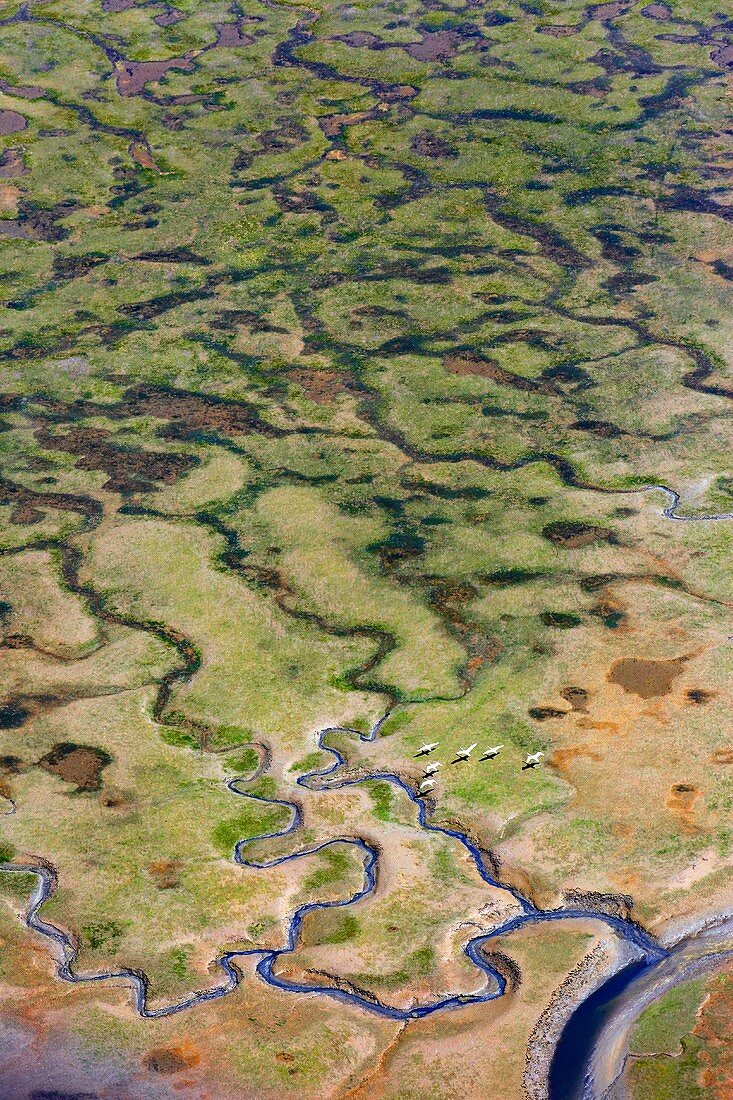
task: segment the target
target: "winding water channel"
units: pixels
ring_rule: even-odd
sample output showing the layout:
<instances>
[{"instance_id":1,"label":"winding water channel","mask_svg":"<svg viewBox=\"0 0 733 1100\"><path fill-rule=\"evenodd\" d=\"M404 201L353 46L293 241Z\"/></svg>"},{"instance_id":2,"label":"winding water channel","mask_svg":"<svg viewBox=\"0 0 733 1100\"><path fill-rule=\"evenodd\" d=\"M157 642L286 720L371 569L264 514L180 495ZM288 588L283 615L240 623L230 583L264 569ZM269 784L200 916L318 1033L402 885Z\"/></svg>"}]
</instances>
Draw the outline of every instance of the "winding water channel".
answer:
<instances>
[{"instance_id":1,"label":"winding water channel","mask_svg":"<svg viewBox=\"0 0 733 1100\"><path fill-rule=\"evenodd\" d=\"M296 782L306 788L335 790L374 780L386 781L404 793L417 808L417 821L423 829L449 837L462 845L484 882L511 895L520 911L490 931L474 936L463 949L484 980L474 993L456 994L407 1008L397 1008L352 990L288 980L275 973L278 960L296 949L305 917L312 911L352 906L372 893L377 883L378 851L359 837L340 837L262 862L247 857L246 850L254 842L286 837L302 824L301 809L293 802L250 794L241 789L242 779L230 779L226 785L235 795L290 810L290 820L282 829L238 841L233 858L240 865L264 870L312 854L335 844L352 844L363 859L363 880L360 889L347 899L303 904L290 916L283 945L276 949L255 949L227 952L216 961L225 978L219 985L195 992L173 1005L149 1008L145 975L127 968L78 975L72 967L78 951L70 935L42 918L39 911L57 886L54 870L41 865L7 865L1 869L11 873L31 873L39 879L25 917L27 926L50 940L60 957L57 975L68 982L99 982L121 978L130 984L137 1013L148 1018L168 1016L230 993L242 979L235 960L249 956L258 958L256 972L268 985L294 994L327 996L393 1020L406 1021L471 1004L495 1000L505 994L507 980L486 955L492 940L530 924L561 920L595 920L603 923L632 949L634 961L577 1008L566 1028L575 1052L569 1063L564 1055L568 1043L560 1040L551 1074L551 1100L579 1100L602 1095L593 1083L599 1034L599 1010L606 1010L601 1020L608 1027L616 1017L607 1011L627 989L635 989L643 976L661 973L660 983L653 977L642 987L649 1000L671 984L688 976L676 961L688 958L682 950L665 948L631 920L588 907L543 910L492 874L485 855L464 832L430 823L426 802L398 775L379 771L355 778L338 779L335 774L346 762L341 753L327 743L331 734L357 732L333 726L319 732L318 745L333 758L328 767L303 774ZM370 733L357 735L363 740L375 739L380 723Z\"/></svg>"},{"instance_id":2,"label":"winding water channel","mask_svg":"<svg viewBox=\"0 0 733 1100\"><path fill-rule=\"evenodd\" d=\"M297 949L304 918L313 911L353 906L376 889L379 852L360 837L342 836L264 862L248 858L245 851L253 843L287 837L302 824L302 812L296 802L255 795L240 788L253 777L229 779L226 786L233 794L268 805L288 808L291 819L282 829L238 840L233 853L235 863L255 869L268 869L315 853L336 844L353 846L363 859L362 887L346 899L300 905L289 917L284 944L276 949L254 949L226 952L216 960L224 979L217 985L195 992L173 1004L155 1008L149 1006L146 974L129 968L78 975L72 967L79 951L71 935L40 917L41 908L56 889L57 874L49 864L4 864L0 872L34 875L38 881L25 915L26 926L49 940L59 960L56 974L66 982L83 983L123 980L130 985L137 1013L150 1019L169 1016L231 993L243 978L236 959L257 957L256 972L267 985L298 995L323 995L393 1020L406 1021L503 997L508 979L490 962L491 941L528 925L554 921L593 920L603 923L629 948L632 960L578 1005L560 1035L550 1068L548 1100L614 1100L622 1095L614 1091L623 1071L630 1028L642 1009L674 985L712 969L732 957L733 917L684 939L667 949L633 921L593 907L561 906L555 909L542 910L519 891L495 878L486 856L465 832L430 822L427 803L398 775L382 771L340 779L336 773L347 763L343 755L327 742L331 735L345 733L373 742L386 715L366 734L343 727L327 727L318 733L317 746L333 758L329 766L302 774L296 782L305 789L336 790L375 780L387 782L405 794L416 807L419 827L457 841L465 850L483 881L511 896L519 911L490 931L476 935L465 944L464 952L483 978L476 992L456 994L400 1009L348 988L291 981L275 973L279 959ZM621 492L663 492L669 502L661 514L671 521L733 520L733 514L679 515L680 494L665 486L656 484ZM7 813L16 812L11 800Z\"/></svg>"}]
</instances>

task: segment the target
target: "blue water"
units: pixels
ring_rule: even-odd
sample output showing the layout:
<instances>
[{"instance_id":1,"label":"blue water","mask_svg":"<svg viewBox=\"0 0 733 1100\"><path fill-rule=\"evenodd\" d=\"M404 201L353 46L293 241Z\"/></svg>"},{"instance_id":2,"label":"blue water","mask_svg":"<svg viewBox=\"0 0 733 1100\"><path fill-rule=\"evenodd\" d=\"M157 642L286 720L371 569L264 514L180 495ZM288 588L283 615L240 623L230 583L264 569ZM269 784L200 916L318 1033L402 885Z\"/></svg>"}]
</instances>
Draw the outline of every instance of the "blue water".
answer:
<instances>
[{"instance_id":1,"label":"blue water","mask_svg":"<svg viewBox=\"0 0 733 1100\"><path fill-rule=\"evenodd\" d=\"M589 1067L593 1049L605 1023L613 1013L617 1000L640 975L648 969L648 964L641 960L631 963L608 980L586 999L573 1014L562 1032L556 1047L550 1069L549 1084L549 1100L586 1100L593 1096L592 1085L589 1075Z\"/></svg>"},{"instance_id":2,"label":"blue water","mask_svg":"<svg viewBox=\"0 0 733 1100\"><path fill-rule=\"evenodd\" d=\"M416 806L418 823L423 829L451 838L463 846L483 881L513 898L519 911L492 931L472 937L463 950L483 980L480 988L470 994L453 994L402 1010L355 992L322 984L291 981L275 973L280 958L296 950L305 917L313 911L352 906L372 893L377 881L378 851L359 837L339 837L261 862L247 857L247 849L255 842L286 837L296 831L302 822L302 812L295 802L251 794L240 788L248 780L232 779L226 785L233 794L269 805L287 807L291 816L284 828L237 841L233 854L235 863L258 870L278 866L336 845L350 844L362 858L363 876L361 887L346 899L300 905L289 917L284 944L273 950L252 949L225 953L216 961L225 978L219 985L193 993L177 1003L153 1009L148 1004L146 977L127 969L91 974L76 974L72 968L77 952L69 936L41 919L39 911L56 886L55 875L45 867L5 866L1 870L34 873L40 881L26 915L27 926L55 942L62 955L57 975L69 982L95 982L124 977L132 987L136 1009L143 1017L165 1017L230 993L242 978L235 962L243 957L257 957L256 973L269 985L296 995L322 995L401 1022L500 998L506 991L506 979L484 954L492 940L530 924L561 920L593 919L602 922L637 949L639 960L604 985L576 1011L562 1034L552 1066L551 1100L584 1100L584 1072L594 1040L612 1000L641 972L659 963L668 953L634 922L590 909L563 908L542 911L516 889L500 882L492 873L486 856L463 831L430 823L426 804L401 777L385 771L339 781L334 776L346 759L326 741L335 732L356 735L357 731L329 727L319 733L318 746L333 758L329 766L300 776L297 781L301 787L339 789L378 779L399 789ZM367 735L357 734L364 742L376 738L380 723Z\"/></svg>"}]
</instances>

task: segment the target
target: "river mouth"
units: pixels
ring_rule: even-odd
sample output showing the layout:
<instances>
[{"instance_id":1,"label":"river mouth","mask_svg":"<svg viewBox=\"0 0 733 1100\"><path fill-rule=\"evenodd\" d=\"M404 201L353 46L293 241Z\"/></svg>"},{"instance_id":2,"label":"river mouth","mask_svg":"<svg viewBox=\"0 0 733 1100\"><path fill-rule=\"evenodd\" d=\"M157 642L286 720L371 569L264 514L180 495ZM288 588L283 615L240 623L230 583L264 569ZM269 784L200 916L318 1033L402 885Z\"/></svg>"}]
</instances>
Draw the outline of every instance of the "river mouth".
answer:
<instances>
[{"instance_id":1,"label":"river mouth","mask_svg":"<svg viewBox=\"0 0 733 1100\"><path fill-rule=\"evenodd\" d=\"M638 958L617 972L577 1006L561 1033L556 1044L549 1070L547 1100L626 1100L625 1076L632 1031L643 1011L672 989L696 977L715 973L728 963L733 953L733 918L727 915L679 940L666 956L654 959ZM681 1096L673 1100L686 1100Z\"/></svg>"},{"instance_id":2,"label":"river mouth","mask_svg":"<svg viewBox=\"0 0 733 1100\"><path fill-rule=\"evenodd\" d=\"M641 959L629 964L612 976L582 1003L572 1015L562 1031L551 1063L548 1082L548 1100L591 1100L594 1095L589 1068L593 1050L607 1020L612 1017L619 998L640 975L648 969L649 963Z\"/></svg>"}]
</instances>

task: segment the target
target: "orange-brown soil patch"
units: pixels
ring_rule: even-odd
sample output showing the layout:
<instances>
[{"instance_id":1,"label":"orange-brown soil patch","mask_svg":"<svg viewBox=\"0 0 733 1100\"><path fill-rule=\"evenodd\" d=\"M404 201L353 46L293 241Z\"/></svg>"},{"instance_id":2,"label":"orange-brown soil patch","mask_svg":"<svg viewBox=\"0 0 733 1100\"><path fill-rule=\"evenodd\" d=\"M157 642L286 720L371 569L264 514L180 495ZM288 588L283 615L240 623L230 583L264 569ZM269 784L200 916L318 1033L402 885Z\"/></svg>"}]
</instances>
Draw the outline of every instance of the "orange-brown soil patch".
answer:
<instances>
[{"instance_id":1,"label":"orange-brown soil patch","mask_svg":"<svg viewBox=\"0 0 733 1100\"><path fill-rule=\"evenodd\" d=\"M560 696L569 703L573 711L579 713L587 713L588 708L589 692L585 689L575 686L567 686L560 691Z\"/></svg>"},{"instance_id":2,"label":"orange-brown soil patch","mask_svg":"<svg viewBox=\"0 0 733 1100\"><path fill-rule=\"evenodd\" d=\"M179 873L182 867L181 862L170 859L162 858L152 862L149 866L148 870L154 883L158 889L162 890L175 888L180 884Z\"/></svg>"},{"instance_id":3,"label":"orange-brown soil patch","mask_svg":"<svg viewBox=\"0 0 733 1100\"><path fill-rule=\"evenodd\" d=\"M480 376L525 392L543 393L548 395L556 392L552 384L546 381L526 378L506 370L497 363L466 352L446 356L443 361L444 368L453 374L465 376L470 375Z\"/></svg>"},{"instance_id":4,"label":"orange-brown soil patch","mask_svg":"<svg viewBox=\"0 0 733 1100\"><path fill-rule=\"evenodd\" d=\"M322 117L318 120L320 128L327 137L335 137L339 135L344 127L356 124L370 119L374 117L373 111L363 111L345 114L338 114Z\"/></svg>"},{"instance_id":5,"label":"orange-brown soil patch","mask_svg":"<svg viewBox=\"0 0 733 1100\"><path fill-rule=\"evenodd\" d=\"M570 763L580 758L586 758L595 761L600 761L602 756L587 745L581 744L576 744L563 749L556 749L549 758L548 763L553 767L560 771L565 771Z\"/></svg>"},{"instance_id":6,"label":"orange-brown soil patch","mask_svg":"<svg viewBox=\"0 0 733 1100\"><path fill-rule=\"evenodd\" d=\"M695 804L701 794L700 789L690 784L679 783L672 786L665 801L666 807L676 816L683 831L687 833L694 833L698 831L695 819Z\"/></svg>"},{"instance_id":7,"label":"orange-brown soil patch","mask_svg":"<svg viewBox=\"0 0 733 1100\"><path fill-rule=\"evenodd\" d=\"M692 1033L704 1044L697 1057L702 1067L699 1080L702 1087L709 1092L712 1100L733 1100L733 1045L730 1040L733 1033L733 971L717 976L710 993L700 1011Z\"/></svg>"},{"instance_id":8,"label":"orange-brown soil patch","mask_svg":"<svg viewBox=\"0 0 733 1100\"><path fill-rule=\"evenodd\" d=\"M733 749L721 748L713 751L710 757L711 762L724 765L733 764Z\"/></svg>"},{"instance_id":9,"label":"orange-brown soil patch","mask_svg":"<svg viewBox=\"0 0 733 1100\"><path fill-rule=\"evenodd\" d=\"M608 682L620 685L626 692L636 694L643 699L647 699L669 694L674 680L681 674L688 657L681 657L665 660L657 660L638 658L624 658L614 662L607 675Z\"/></svg>"},{"instance_id":10,"label":"orange-brown soil patch","mask_svg":"<svg viewBox=\"0 0 733 1100\"><path fill-rule=\"evenodd\" d=\"M133 141L129 147L129 152L133 160L142 168L160 172L160 168L154 158L147 143L140 141Z\"/></svg>"},{"instance_id":11,"label":"orange-brown soil patch","mask_svg":"<svg viewBox=\"0 0 733 1100\"><path fill-rule=\"evenodd\" d=\"M200 1060L200 1054L190 1043L184 1043L179 1046L171 1047L156 1047L147 1052L143 1059L143 1063L146 1069L156 1073L165 1075L178 1073L197 1065Z\"/></svg>"},{"instance_id":12,"label":"orange-brown soil patch","mask_svg":"<svg viewBox=\"0 0 733 1100\"><path fill-rule=\"evenodd\" d=\"M113 809L119 809L130 805L134 800L133 796L126 792L116 787L111 786L104 788L100 794L99 799L100 804L106 808Z\"/></svg>"},{"instance_id":13,"label":"orange-brown soil patch","mask_svg":"<svg viewBox=\"0 0 733 1100\"><path fill-rule=\"evenodd\" d=\"M325 370L321 371L309 368L298 368L287 372L287 377L302 388L307 398L319 404L331 403L336 395L351 392L348 382L337 372Z\"/></svg>"},{"instance_id":14,"label":"orange-brown soil patch","mask_svg":"<svg viewBox=\"0 0 733 1100\"><path fill-rule=\"evenodd\" d=\"M593 720L589 718L580 718L577 722L578 729L597 730L601 730L611 732L618 732L620 727L618 723L611 721L603 721Z\"/></svg>"},{"instance_id":15,"label":"orange-brown soil patch","mask_svg":"<svg viewBox=\"0 0 733 1100\"><path fill-rule=\"evenodd\" d=\"M38 761L39 766L52 774L56 775L66 782L76 785L77 791L90 791L99 789L102 771L111 761L107 753L93 746L82 746L66 742L57 744Z\"/></svg>"}]
</instances>

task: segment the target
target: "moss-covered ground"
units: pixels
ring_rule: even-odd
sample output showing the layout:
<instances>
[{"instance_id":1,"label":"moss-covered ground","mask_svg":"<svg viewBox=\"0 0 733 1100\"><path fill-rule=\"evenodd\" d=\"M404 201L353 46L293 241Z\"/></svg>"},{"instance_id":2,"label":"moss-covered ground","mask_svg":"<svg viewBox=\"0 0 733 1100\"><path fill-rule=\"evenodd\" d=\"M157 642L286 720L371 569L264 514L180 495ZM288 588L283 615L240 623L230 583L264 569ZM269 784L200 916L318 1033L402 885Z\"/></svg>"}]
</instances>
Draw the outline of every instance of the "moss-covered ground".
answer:
<instances>
[{"instance_id":1,"label":"moss-covered ground","mask_svg":"<svg viewBox=\"0 0 733 1100\"><path fill-rule=\"evenodd\" d=\"M137 969L147 975L151 1004L164 1005L220 979L213 962L227 949L279 947L297 905L348 899L364 886L363 840L379 857L376 889L356 905L310 912L281 972L350 985L399 1006L475 988L481 979L461 948L512 910L511 894L485 886L459 844L419 827L415 806L378 772L421 781L420 744L437 741L440 770L426 807L432 821L469 830L500 876L542 905L557 906L570 890L618 895L651 930L720 910L731 892L733 755L730 745L733 521L676 522L662 514L674 489L684 517L733 512L731 383L733 243L726 69L731 65L731 20L714 0L603 4L464 0L246 1L6 0L0 25L0 812L0 860L53 866L58 885L43 911L79 943L78 970ZM307 1024L297 1001L263 987L249 969L230 1007L198 1006L241 1096L344 1096L486 1096L479 1074L443 1071L462 1024L436 1017L403 1052L400 1029L322 998L306 1000L323 1024ZM132 1057L142 1092L160 1078L203 1098L210 1079L204 1024L112 1021L125 992L68 989L78 1041L96 1047L101 1062ZM506 1068L504 1100L519 1098L526 1045L551 991L600 933L544 928L501 944L525 976L521 991L481 1019L467 1010L466 1034L489 1046L485 1072ZM639 1024L634 1100L706 1085L693 1036L678 1059L667 1058L668 1038L688 1033L689 988ZM32 883L3 873L2 983L35 988L19 919ZM337 727L326 740L343 754L347 788L297 778L331 764L317 731ZM255 864L323 846L300 859L263 869L234 863L236 844L275 831L239 850ZM458 748L505 746L493 761L451 764ZM49 1027L62 1032L63 1005L54 998ZM542 766L522 771L524 753L544 751Z\"/></svg>"}]
</instances>

